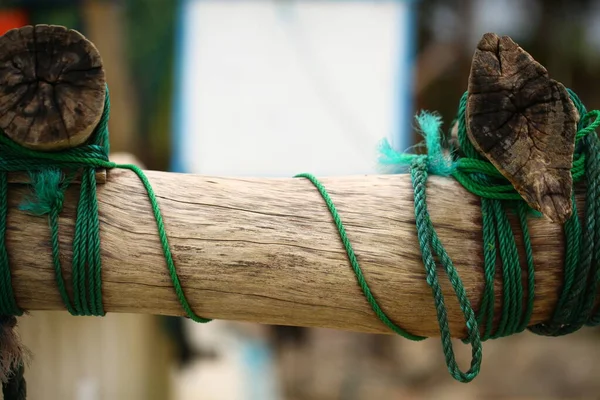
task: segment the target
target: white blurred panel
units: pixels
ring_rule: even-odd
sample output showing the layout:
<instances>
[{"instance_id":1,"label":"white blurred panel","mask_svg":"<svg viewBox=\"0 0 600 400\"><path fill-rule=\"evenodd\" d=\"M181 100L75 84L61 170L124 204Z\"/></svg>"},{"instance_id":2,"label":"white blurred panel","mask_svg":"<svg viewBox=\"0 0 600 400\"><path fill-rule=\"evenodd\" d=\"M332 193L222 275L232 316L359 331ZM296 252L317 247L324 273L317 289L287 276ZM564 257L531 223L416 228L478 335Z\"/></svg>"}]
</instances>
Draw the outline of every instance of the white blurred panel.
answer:
<instances>
[{"instance_id":1,"label":"white blurred panel","mask_svg":"<svg viewBox=\"0 0 600 400\"><path fill-rule=\"evenodd\" d=\"M182 83L175 157L179 157L178 163L185 172L233 176L292 176L303 171L321 175L344 175L376 172L376 144L386 136L398 143L399 126L410 127L411 121L405 120L408 96L402 96L401 86L410 93L409 70L402 62L411 45L402 24L408 23L408 5L401 1L186 1L184 15L183 62L178 79Z\"/></svg>"}]
</instances>

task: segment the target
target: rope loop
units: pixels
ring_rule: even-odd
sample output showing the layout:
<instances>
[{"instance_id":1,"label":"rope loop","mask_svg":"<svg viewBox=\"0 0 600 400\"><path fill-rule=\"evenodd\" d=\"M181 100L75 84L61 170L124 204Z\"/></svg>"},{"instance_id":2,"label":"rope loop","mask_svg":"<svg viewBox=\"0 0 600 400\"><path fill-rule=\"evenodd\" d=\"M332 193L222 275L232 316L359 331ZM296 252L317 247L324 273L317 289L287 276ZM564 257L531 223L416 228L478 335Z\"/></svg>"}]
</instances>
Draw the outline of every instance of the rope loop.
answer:
<instances>
[{"instance_id":1,"label":"rope loop","mask_svg":"<svg viewBox=\"0 0 600 400\"><path fill-rule=\"evenodd\" d=\"M427 143L427 155L396 153L385 141L380 147L380 163L387 172L403 172L407 166L413 181L417 233L428 283L432 287L447 365L452 376L463 383L472 380L479 370L480 341L507 336L526 330L542 335L559 336L574 332L584 326L600 325L600 310L593 312L600 281L600 221L596 221L600 203L600 141L595 131L600 125L600 110L588 111L574 92L568 88L570 97L580 116L575 140L576 144L571 171L574 183L586 181L586 205L584 219L580 220L573 195L573 215L563 226L565 237L565 251L563 285L556 308L550 321L531 325L536 288L533 251L528 226L528 218L542 216L539 212L531 209L507 179L484 157L475 150L467 135L465 114L468 92L464 93L460 100L457 115L453 123L458 127L458 148L447 150L452 167L441 174L433 168L440 160L441 137L438 126L425 125L421 122L433 120L422 115L415 117ZM465 295L461 293L462 284L451 260L447 255L427 212L425 189L428 172L435 175L450 175L466 189L481 199L484 289L474 322L471 317L473 311ZM462 341L473 345L473 358L470 371L462 375L456 366L447 331L446 311L443 305L443 294L436 290L436 269L439 265L447 272L466 320L468 336ZM496 315L494 284L499 260L503 288L499 319ZM526 265L522 267L514 230L510 223L510 217L519 220ZM521 278L526 270L526 279Z\"/></svg>"}]
</instances>

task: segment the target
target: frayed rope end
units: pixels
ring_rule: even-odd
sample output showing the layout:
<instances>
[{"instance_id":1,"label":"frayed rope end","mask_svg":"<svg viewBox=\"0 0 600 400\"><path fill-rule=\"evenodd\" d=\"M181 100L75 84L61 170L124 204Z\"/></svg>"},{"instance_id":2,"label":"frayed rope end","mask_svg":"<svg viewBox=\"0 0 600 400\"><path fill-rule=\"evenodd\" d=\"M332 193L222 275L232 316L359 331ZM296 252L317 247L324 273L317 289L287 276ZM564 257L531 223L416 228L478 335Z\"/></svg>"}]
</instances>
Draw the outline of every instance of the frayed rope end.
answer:
<instances>
[{"instance_id":1,"label":"frayed rope end","mask_svg":"<svg viewBox=\"0 0 600 400\"><path fill-rule=\"evenodd\" d=\"M442 122L441 117L437 114L423 111L415 117L420 132L425 139L425 144L427 148L427 154L428 168L429 172L435 175L448 176L452 174L456 168L456 164L453 159L451 151L443 148L441 140L442 140L441 128ZM398 152L392 148L387 139L383 139L378 146L378 151L379 155L378 160L379 169L385 173L398 173L405 172L413 161L418 157L425 157L422 155Z\"/></svg>"},{"instance_id":2,"label":"frayed rope end","mask_svg":"<svg viewBox=\"0 0 600 400\"><path fill-rule=\"evenodd\" d=\"M399 152L393 149L387 139L382 139L378 146L378 151L379 155L378 160L378 164L379 170L385 173L393 174L406 172L412 161L419 155Z\"/></svg>"},{"instance_id":3,"label":"frayed rope end","mask_svg":"<svg viewBox=\"0 0 600 400\"><path fill-rule=\"evenodd\" d=\"M0 382L5 383L9 380L20 366L29 364L32 357L31 351L24 346L16 330L16 317L12 316L0 316Z\"/></svg>"},{"instance_id":4,"label":"frayed rope end","mask_svg":"<svg viewBox=\"0 0 600 400\"><path fill-rule=\"evenodd\" d=\"M19 207L20 210L39 216L48 214L57 201L62 200L63 193L60 186L62 178L62 172L57 169L46 169L41 171L30 173L31 184L33 191L33 196L26 199Z\"/></svg>"}]
</instances>

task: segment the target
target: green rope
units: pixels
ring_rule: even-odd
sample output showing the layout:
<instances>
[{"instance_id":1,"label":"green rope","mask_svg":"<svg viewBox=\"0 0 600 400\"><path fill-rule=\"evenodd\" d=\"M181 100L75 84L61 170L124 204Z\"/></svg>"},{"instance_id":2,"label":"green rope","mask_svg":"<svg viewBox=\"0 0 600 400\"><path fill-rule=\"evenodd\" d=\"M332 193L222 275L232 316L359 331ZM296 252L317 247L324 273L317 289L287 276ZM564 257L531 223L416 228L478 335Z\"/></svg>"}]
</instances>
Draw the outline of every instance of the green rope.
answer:
<instances>
[{"instance_id":1,"label":"green rope","mask_svg":"<svg viewBox=\"0 0 600 400\"><path fill-rule=\"evenodd\" d=\"M50 242L52 249L52 260L57 288L66 309L71 315L101 316L105 315L102 298L102 274L98 204L96 193L96 169L101 168L109 169L118 168L132 170L139 178L145 187L154 215L167 267L177 298L190 319L202 323L211 321L194 313L185 296L174 263L157 199L149 182L142 170L133 165L119 165L109 161L108 121L110 110L110 97L107 91L103 114L88 143L79 147L58 152L46 153L25 148L12 141L0 131L0 199L0 315L23 315L15 300L9 265L9 255L6 248L6 226L8 190L7 172L29 171L33 196L20 205L21 210L37 216L47 215L50 232ZM72 299L68 294L67 287L62 271L62 264L59 243L59 222L64 200L64 192L72 183L78 173L81 180L72 245ZM13 373L13 378L3 389L7 399L24 399L25 385L22 367Z\"/></svg>"},{"instance_id":2,"label":"green rope","mask_svg":"<svg viewBox=\"0 0 600 400\"><path fill-rule=\"evenodd\" d=\"M308 179L318 190L325 202L332 216L332 218L338 230L340 238L343 244L352 268L358 283L371 307L379 319L394 332L410 340L419 341L425 339L424 337L413 335L392 322L383 311L374 297L367 283L363 273L345 230L344 226L334 204L323 185L312 175L307 173L295 175L297 178L302 177Z\"/></svg>"},{"instance_id":3,"label":"green rope","mask_svg":"<svg viewBox=\"0 0 600 400\"><path fill-rule=\"evenodd\" d=\"M594 130L600 125L600 111L587 112L575 93L568 91L580 115L572 173L574 182L587 181L587 192L584 224L579 221L573 197L573 215L564 225L566 247L563 286L552 320L529 327L535 295L535 274L533 252L527 224L529 216L540 216L529 208L512 186L489 162L479 155L467 138L465 115L467 93L461 98L457 115L460 150L464 156L445 153L440 141L440 118L424 112L416 118L426 139L427 155L397 153L385 142L381 145L381 164L393 172L409 168L414 194L414 209L417 232L427 283L431 289L439 325L441 342L449 372L459 382L469 382L477 376L482 365L482 341L511 335L528 329L539 334L557 336L572 332L585 325L591 326L600 324L600 311L593 314L594 301L600 279L600 222L596 221L596 208L600 207L600 142ZM51 153L40 152L26 149L0 134L0 315L20 315L24 312L17 306L12 286L6 242L6 227L8 186L7 172L29 171L33 196L20 206L21 210L40 216L47 215L55 276L58 291L67 310L74 315L103 315L99 223L95 172L97 168L113 168L128 169L136 174L144 186L154 215L166 265L178 300L188 317L202 324L211 320L197 315L188 303L176 270L158 201L150 183L141 169L134 165L109 162L108 123L110 104L108 91L103 115L89 142L77 148ZM456 267L443 246L428 212L426 187L429 173L453 177L468 190L481 198L484 290L476 313L467 295ZM323 185L312 174L298 174L297 178L306 178L316 187L329 209L359 286L376 316L392 331L411 340L426 339L410 333L391 320L378 303L365 278L338 212ZM59 226L65 191L79 174L81 180L74 232L71 282L73 295L69 297L61 265ZM467 335L464 341L472 346L472 359L469 370L462 372L455 359L444 298L438 275L442 269L450 281L464 317ZM517 217L522 233L527 279L523 279L523 270L514 233L508 218L511 214ZM495 316L495 280L499 258L503 285L500 317Z\"/></svg>"},{"instance_id":4,"label":"green rope","mask_svg":"<svg viewBox=\"0 0 600 400\"><path fill-rule=\"evenodd\" d=\"M563 286L553 317L549 322L530 326L535 296L535 271L532 245L528 227L528 215L539 217L540 213L530 209L513 187L496 168L479 154L467 137L465 116L467 93L461 98L457 115L459 147L464 157L455 154L445 155L440 142L439 128L441 123L438 117L425 113L416 117L427 142L428 155L397 153L384 141L381 147L381 164L390 172L403 172L408 166L413 184L417 233L428 284L431 288L438 319L443 350L449 372L459 382L469 382L477 376L481 366L483 341L508 336L528 329L537 334L555 336L574 332L584 325L600 325L600 310L592 315L595 298L600 280L600 222L596 222L596 209L600 207L600 143L595 131L600 125L600 112L596 110L587 112L575 93L568 91L581 117L576 136L576 150L573 161L572 174L574 183L587 180L585 224L581 225L573 195L573 215L564 225L566 247ZM484 288L477 316L471 305L457 271L439 238L428 213L426 197L426 180L429 172L440 175L453 177L468 190L481 198ZM438 265L442 266L452 285L466 322L467 336L463 341L472 346L472 359L469 371L462 372L456 362L452 345L444 299L437 274ZM391 321L378 305L365 280L338 213L322 184L311 174L299 174L312 182L327 204L363 293L382 322L404 337L415 340L412 335ZM509 213L517 216L522 234L527 278L522 279L523 271L514 232L509 221ZM500 261L503 286L501 307L498 325L494 331L495 311L495 280L498 257Z\"/></svg>"},{"instance_id":5,"label":"green rope","mask_svg":"<svg viewBox=\"0 0 600 400\"><path fill-rule=\"evenodd\" d=\"M418 156L411 167L411 177L415 194L415 211L417 231L427 277L426 281L432 290L439 324L442 343L448 369L453 377L462 382L469 382L476 377L479 372L482 359L481 341L476 318L457 271L441 243L430 219L426 201L427 159ZM472 358L471 367L465 374L460 370L455 359L444 301L444 297L437 276L437 263L433 257L437 257L441 262L456 294L465 319L468 332L468 340L472 347Z\"/></svg>"},{"instance_id":6,"label":"green rope","mask_svg":"<svg viewBox=\"0 0 600 400\"><path fill-rule=\"evenodd\" d=\"M40 152L25 148L17 144L4 135L0 135L0 264L0 315L22 315L22 310L16 305L11 281L8 255L5 242L8 184L6 178L7 172L26 171L30 173L33 196L20 205L20 209L34 215L48 215L53 265L57 287L66 309L73 315L88 315L101 316L105 315L102 298L101 262L98 207L95 172L99 168L117 168L130 170L137 175L145 187L155 218L159 236L168 271L177 297L187 316L194 321L202 323L210 321L195 314L186 298L176 271L158 201L147 178L141 169L133 165L117 164L109 161L108 121L110 110L110 98L107 90L106 101L101 119L88 143L79 147L58 152ZM64 192L72 183L78 173L81 179L79 200L77 205L75 227L72 244L73 251L72 264L72 300L68 295L66 282L62 274L62 265L59 244L59 224L64 198Z\"/></svg>"},{"instance_id":7,"label":"green rope","mask_svg":"<svg viewBox=\"0 0 600 400\"><path fill-rule=\"evenodd\" d=\"M8 199L6 194L8 189L8 181L6 172L0 172L0 270L0 300L0 315L10 315L21 316L23 312L16 303L13 290L9 264L9 260L8 253L4 244L6 239L6 225L8 209Z\"/></svg>"}]
</instances>

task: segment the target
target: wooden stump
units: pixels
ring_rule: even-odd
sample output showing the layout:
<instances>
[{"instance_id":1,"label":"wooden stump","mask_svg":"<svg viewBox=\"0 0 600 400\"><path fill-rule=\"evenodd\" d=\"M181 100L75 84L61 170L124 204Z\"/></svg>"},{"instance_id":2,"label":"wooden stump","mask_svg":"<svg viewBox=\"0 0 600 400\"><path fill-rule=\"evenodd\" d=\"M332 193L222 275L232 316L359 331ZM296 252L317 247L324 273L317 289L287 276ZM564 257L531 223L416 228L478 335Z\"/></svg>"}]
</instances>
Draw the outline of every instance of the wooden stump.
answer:
<instances>
[{"instance_id":1,"label":"wooden stump","mask_svg":"<svg viewBox=\"0 0 600 400\"><path fill-rule=\"evenodd\" d=\"M8 137L23 146L31 149L48 151L65 149L83 144L90 136L100 120L103 111L106 92L105 75L100 55L94 45L76 31L57 26L37 25L10 30L0 38L0 127Z\"/></svg>"}]
</instances>

